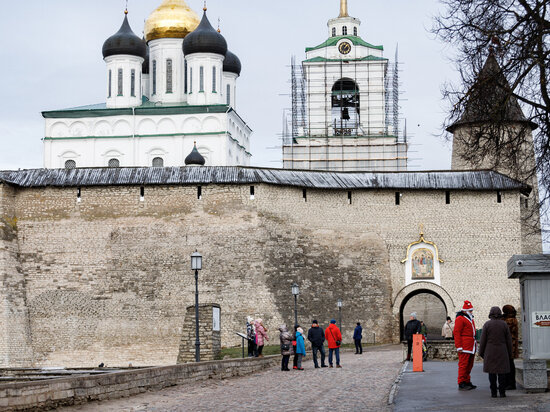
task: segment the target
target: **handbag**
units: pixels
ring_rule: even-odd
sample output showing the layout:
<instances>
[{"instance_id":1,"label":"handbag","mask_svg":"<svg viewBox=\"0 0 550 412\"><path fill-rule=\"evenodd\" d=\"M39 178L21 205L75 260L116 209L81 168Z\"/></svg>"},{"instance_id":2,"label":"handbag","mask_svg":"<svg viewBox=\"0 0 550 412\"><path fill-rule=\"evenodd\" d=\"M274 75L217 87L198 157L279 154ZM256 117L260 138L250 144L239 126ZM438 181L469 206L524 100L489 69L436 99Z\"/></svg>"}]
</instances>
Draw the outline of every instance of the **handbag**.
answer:
<instances>
[{"instance_id":1,"label":"handbag","mask_svg":"<svg viewBox=\"0 0 550 412\"><path fill-rule=\"evenodd\" d=\"M290 345L286 344L281 344L281 350L284 351L289 351L290 349Z\"/></svg>"},{"instance_id":2,"label":"handbag","mask_svg":"<svg viewBox=\"0 0 550 412\"><path fill-rule=\"evenodd\" d=\"M341 341L337 340L335 340L335 343L337 347L340 347L341 343ZM333 338L334 340L334 336L331 329L330 331L331 335Z\"/></svg>"}]
</instances>

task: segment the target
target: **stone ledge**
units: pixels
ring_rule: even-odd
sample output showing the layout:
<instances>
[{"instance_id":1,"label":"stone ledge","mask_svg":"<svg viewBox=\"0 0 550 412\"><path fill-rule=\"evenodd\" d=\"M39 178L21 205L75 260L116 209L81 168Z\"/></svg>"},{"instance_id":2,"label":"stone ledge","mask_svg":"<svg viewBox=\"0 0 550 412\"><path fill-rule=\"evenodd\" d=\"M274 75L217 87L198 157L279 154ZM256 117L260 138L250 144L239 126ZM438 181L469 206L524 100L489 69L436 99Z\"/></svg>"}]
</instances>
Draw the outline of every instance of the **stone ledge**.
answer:
<instances>
[{"instance_id":1,"label":"stone ledge","mask_svg":"<svg viewBox=\"0 0 550 412\"><path fill-rule=\"evenodd\" d=\"M49 381L14 383L0 385L0 411L23 411L27 410L40 411L51 410L62 406L82 404L94 400L116 399L147 391L209 379L220 379L252 373L274 366L280 362L280 355L261 358L250 358L203 362L160 367L139 369L130 371L116 372L104 375L87 376L53 379Z\"/></svg>"}]
</instances>

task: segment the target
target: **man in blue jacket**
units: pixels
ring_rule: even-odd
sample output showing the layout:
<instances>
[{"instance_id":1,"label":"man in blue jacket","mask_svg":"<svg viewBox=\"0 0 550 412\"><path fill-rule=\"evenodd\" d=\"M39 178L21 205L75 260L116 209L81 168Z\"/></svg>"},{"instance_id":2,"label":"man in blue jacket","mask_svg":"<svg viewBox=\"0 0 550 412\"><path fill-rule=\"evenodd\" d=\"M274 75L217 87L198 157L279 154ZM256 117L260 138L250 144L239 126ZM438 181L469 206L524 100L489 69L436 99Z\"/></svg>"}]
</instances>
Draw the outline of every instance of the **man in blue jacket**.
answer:
<instances>
[{"instance_id":1,"label":"man in blue jacket","mask_svg":"<svg viewBox=\"0 0 550 412\"><path fill-rule=\"evenodd\" d=\"M325 335L323 330L318 324L317 320L312 320L312 327L308 330L308 334L307 338L311 343L312 347L313 359L315 368L319 368L317 357L317 352L319 351L321 355L321 367L328 367L325 363L325 352L324 347Z\"/></svg>"},{"instance_id":2,"label":"man in blue jacket","mask_svg":"<svg viewBox=\"0 0 550 412\"><path fill-rule=\"evenodd\" d=\"M361 342L362 338L362 328L360 322L357 322L357 326L355 327L354 332L353 338L355 343L356 353L354 354L362 354L363 351Z\"/></svg>"}]
</instances>

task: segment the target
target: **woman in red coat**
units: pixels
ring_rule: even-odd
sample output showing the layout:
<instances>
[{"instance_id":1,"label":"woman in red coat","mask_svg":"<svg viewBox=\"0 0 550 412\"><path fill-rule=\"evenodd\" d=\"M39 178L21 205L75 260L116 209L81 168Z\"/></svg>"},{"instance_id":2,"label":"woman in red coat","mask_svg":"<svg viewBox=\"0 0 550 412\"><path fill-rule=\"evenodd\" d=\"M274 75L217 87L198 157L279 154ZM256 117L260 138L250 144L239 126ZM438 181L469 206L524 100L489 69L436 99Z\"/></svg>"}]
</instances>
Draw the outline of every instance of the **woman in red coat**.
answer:
<instances>
[{"instance_id":1,"label":"woman in red coat","mask_svg":"<svg viewBox=\"0 0 550 412\"><path fill-rule=\"evenodd\" d=\"M341 369L340 360L339 349L341 344L342 338L341 331L336 325L336 320L332 319L329 326L325 331L325 337L327 341L329 349L329 367L332 368L333 366L333 353L335 353L336 359L336 367Z\"/></svg>"}]
</instances>

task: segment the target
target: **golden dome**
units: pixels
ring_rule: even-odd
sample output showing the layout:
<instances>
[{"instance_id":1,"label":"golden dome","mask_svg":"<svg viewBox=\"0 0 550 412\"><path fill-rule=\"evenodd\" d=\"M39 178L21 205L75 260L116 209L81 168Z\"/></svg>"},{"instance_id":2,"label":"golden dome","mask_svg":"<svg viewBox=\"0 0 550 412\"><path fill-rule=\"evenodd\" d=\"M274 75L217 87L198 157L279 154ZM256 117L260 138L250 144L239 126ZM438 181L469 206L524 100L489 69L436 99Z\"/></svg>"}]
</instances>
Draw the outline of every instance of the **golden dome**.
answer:
<instances>
[{"instance_id":1,"label":"golden dome","mask_svg":"<svg viewBox=\"0 0 550 412\"><path fill-rule=\"evenodd\" d=\"M199 16L186 4L184 0L163 0L162 4L154 11L150 15L145 24L145 37L147 41L163 38L183 38L195 29L199 24Z\"/></svg>"}]
</instances>

